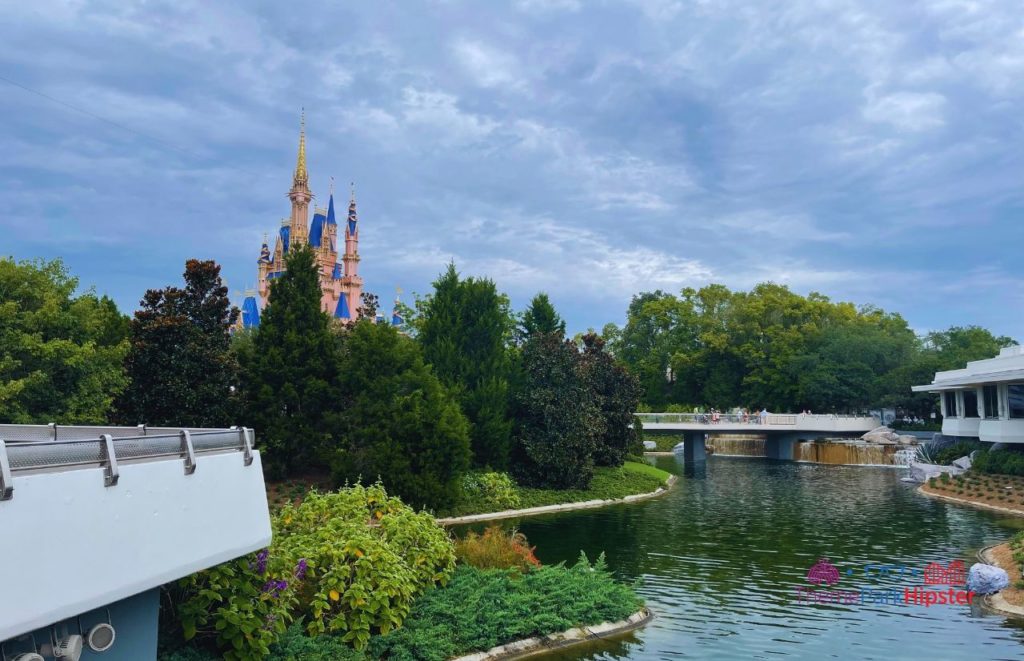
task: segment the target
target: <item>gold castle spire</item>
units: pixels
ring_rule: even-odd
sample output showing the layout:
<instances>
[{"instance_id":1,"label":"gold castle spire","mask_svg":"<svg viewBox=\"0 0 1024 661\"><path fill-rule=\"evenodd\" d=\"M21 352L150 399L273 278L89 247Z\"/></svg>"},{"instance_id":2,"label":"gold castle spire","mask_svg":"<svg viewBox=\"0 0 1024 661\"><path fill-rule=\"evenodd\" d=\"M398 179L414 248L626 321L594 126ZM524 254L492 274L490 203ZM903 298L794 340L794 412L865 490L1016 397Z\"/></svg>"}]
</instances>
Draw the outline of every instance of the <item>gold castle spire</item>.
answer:
<instances>
[{"instance_id":1,"label":"gold castle spire","mask_svg":"<svg viewBox=\"0 0 1024 661\"><path fill-rule=\"evenodd\" d=\"M304 184L308 182L308 176L306 164L305 143L305 130L304 107L301 116L300 131L300 135L296 168L294 176L294 180L296 184L300 183Z\"/></svg>"}]
</instances>

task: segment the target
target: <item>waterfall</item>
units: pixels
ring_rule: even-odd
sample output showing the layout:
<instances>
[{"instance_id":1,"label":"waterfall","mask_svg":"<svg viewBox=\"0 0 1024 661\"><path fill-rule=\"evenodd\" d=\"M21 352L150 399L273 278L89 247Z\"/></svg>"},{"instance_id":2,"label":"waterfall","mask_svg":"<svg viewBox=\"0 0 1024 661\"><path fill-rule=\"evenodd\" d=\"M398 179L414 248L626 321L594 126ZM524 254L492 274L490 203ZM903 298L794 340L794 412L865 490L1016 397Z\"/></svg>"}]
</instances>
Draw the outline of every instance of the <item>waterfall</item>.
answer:
<instances>
[{"instance_id":1,"label":"waterfall","mask_svg":"<svg viewBox=\"0 0 1024 661\"><path fill-rule=\"evenodd\" d=\"M826 464L843 465L907 465L905 457L906 450L901 449L897 446L859 441L833 440L823 441L800 441L794 453L796 461ZM896 461L898 452L903 452L899 462Z\"/></svg>"},{"instance_id":2,"label":"waterfall","mask_svg":"<svg viewBox=\"0 0 1024 661\"><path fill-rule=\"evenodd\" d=\"M719 434L711 436L710 441L714 449L714 454L720 456L738 456L761 457L766 456L764 437L760 435L740 434Z\"/></svg>"},{"instance_id":3,"label":"waterfall","mask_svg":"<svg viewBox=\"0 0 1024 661\"><path fill-rule=\"evenodd\" d=\"M909 467L914 462L918 460L918 447L912 447L910 448L901 448L894 453L893 460L894 465L905 467Z\"/></svg>"}]
</instances>

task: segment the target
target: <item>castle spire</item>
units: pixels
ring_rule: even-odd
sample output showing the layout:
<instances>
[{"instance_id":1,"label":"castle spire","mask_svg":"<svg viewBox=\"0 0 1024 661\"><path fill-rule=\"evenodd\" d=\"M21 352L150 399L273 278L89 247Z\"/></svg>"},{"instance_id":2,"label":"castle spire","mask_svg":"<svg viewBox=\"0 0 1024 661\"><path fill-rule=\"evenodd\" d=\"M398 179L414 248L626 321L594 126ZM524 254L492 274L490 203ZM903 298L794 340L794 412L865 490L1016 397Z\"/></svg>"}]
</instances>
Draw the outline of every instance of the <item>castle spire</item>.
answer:
<instances>
[{"instance_id":1,"label":"castle spire","mask_svg":"<svg viewBox=\"0 0 1024 661\"><path fill-rule=\"evenodd\" d=\"M300 135L297 159L297 163L294 176L294 183L308 183L308 176L306 164L305 141L305 126L304 107L301 114Z\"/></svg>"}]
</instances>

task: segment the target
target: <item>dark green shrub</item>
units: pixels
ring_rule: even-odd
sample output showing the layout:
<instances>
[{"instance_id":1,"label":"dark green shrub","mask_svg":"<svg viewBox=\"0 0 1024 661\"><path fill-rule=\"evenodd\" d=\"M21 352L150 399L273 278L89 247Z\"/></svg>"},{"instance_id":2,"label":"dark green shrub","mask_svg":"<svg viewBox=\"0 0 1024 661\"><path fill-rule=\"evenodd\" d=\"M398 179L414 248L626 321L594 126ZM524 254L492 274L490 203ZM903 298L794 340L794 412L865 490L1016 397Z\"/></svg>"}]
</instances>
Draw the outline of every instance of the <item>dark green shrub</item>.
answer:
<instances>
[{"instance_id":1,"label":"dark green shrub","mask_svg":"<svg viewBox=\"0 0 1024 661\"><path fill-rule=\"evenodd\" d=\"M637 437L636 420L634 413L639 404L641 392L640 384L637 378L616 362L613 356L605 350L605 341L595 333L588 333L582 337L583 350L580 360L580 375L590 392L599 413L597 419L600 425L594 450L594 463L599 466L621 466L627 453L641 443Z\"/></svg>"},{"instance_id":2,"label":"dark green shrub","mask_svg":"<svg viewBox=\"0 0 1024 661\"><path fill-rule=\"evenodd\" d=\"M954 444L939 450L932 456L934 463L942 465L947 465L955 460L965 456L969 456L972 451L982 448L983 446L980 442L966 440L964 441L959 441Z\"/></svg>"},{"instance_id":3,"label":"dark green shrub","mask_svg":"<svg viewBox=\"0 0 1024 661\"><path fill-rule=\"evenodd\" d=\"M976 455L971 467L980 473L998 476L1024 476L1024 453L1013 450L998 450L980 449ZM991 484L991 480L986 480L987 485ZM997 477L994 479L1002 479L1002 477Z\"/></svg>"},{"instance_id":4,"label":"dark green shrub","mask_svg":"<svg viewBox=\"0 0 1024 661\"><path fill-rule=\"evenodd\" d=\"M530 337L521 350L521 373L514 395L514 434L513 467L518 481L529 486L559 489L586 489L593 475L593 453L596 442L595 435L602 429L600 414L586 384L580 377L580 357L575 345L556 334L540 334Z\"/></svg>"}]
</instances>

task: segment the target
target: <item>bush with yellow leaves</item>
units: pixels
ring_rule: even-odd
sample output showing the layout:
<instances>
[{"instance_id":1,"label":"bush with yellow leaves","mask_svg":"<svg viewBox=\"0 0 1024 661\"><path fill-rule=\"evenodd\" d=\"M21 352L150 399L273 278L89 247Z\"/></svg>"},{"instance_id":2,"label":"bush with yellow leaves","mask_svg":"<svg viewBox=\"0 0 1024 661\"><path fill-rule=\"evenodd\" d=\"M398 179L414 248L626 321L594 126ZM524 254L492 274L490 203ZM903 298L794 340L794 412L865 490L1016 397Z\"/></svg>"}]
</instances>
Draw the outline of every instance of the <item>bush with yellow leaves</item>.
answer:
<instances>
[{"instance_id":1,"label":"bush with yellow leaves","mask_svg":"<svg viewBox=\"0 0 1024 661\"><path fill-rule=\"evenodd\" d=\"M309 633L337 632L361 650L374 632L385 633L400 625L408 613L413 598L432 585L445 582L454 570L455 560L453 545L447 533L425 512L415 512L397 498L389 496L380 484L367 487L356 486L329 493L310 493L299 506L286 505L275 518L273 551L284 555L286 564L305 559L308 567L305 581L298 592L299 606L305 613Z\"/></svg>"},{"instance_id":2,"label":"bush with yellow leaves","mask_svg":"<svg viewBox=\"0 0 1024 661\"><path fill-rule=\"evenodd\" d=\"M373 633L386 633L402 624L414 598L433 585L446 582L455 569L454 545L447 532L427 513L414 511L378 484L367 487L358 485L327 493L310 492L299 505L286 504L273 519L273 542L269 549L182 579L174 602L187 640L208 633L207 645L215 645L226 659L262 659L292 619L302 617L311 636L330 631L358 649L364 649Z\"/></svg>"}]
</instances>

